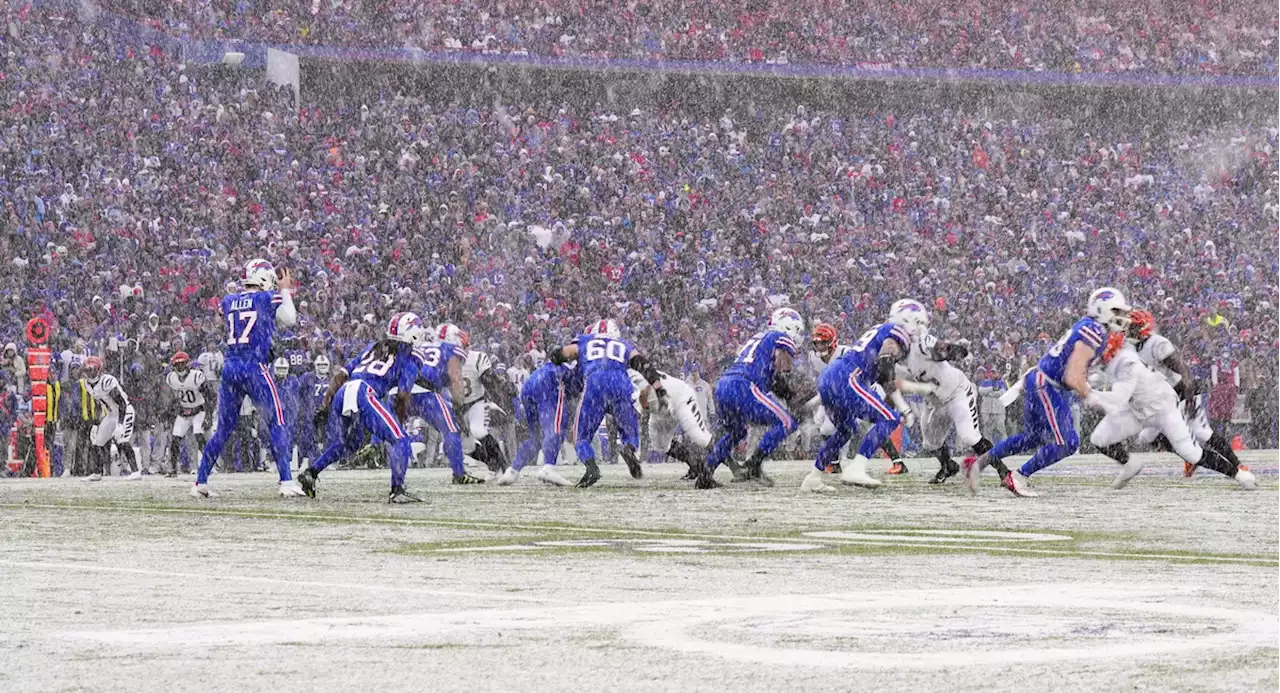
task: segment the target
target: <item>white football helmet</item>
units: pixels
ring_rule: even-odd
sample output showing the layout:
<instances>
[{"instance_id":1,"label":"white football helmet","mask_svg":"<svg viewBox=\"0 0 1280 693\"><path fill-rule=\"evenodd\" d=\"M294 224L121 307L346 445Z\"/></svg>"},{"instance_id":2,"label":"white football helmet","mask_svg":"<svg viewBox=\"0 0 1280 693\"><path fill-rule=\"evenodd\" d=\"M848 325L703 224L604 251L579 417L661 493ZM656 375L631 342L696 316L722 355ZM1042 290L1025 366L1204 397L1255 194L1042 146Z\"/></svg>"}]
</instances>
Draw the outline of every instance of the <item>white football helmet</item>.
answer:
<instances>
[{"instance_id":1,"label":"white football helmet","mask_svg":"<svg viewBox=\"0 0 1280 693\"><path fill-rule=\"evenodd\" d=\"M620 327L614 320L608 319L604 319L595 322L588 326L584 333L613 339L621 339L621 334Z\"/></svg>"},{"instance_id":2,"label":"white football helmet","mask_svg":"<svg viewBox=\"0 0 1280 693\"><path fill-rule=\"evenodd\" d=\"M243 285L247 288L254 287L265 292L271 290L275 287L276 273L274 266L268 261L260 258L251 260L244 266Z\"/></svg>"},{"instance_id":3,"label":"white football helmet","mask_svg":"<svg viewBox=\"0 0 1280 693\"><path fill-rule=\"evenodd\" d=\"M900 299L891 306L888 319L889 323L902 326L914 340L922 339L927 332L929 324L929 313L923 304L913 299Z\"/></svg>"},{"instance_id":4,"label":"white football helmet","mask_svg":"<svg viewBox=\"0 0 1280 693\"><path fill-rule=\"evenodd\" d=\"M772 314L768 326L770 330L782 331L798 344L803 338L805 329L803 319L797 311L791 308L778 308Z\"/></svg>"},{"instance_id":5,"label":"white football helmet","mask_svg":"<svg viewBox=\"0 0 1280 693\"><path fill-rule=\"evenodd\" d=\"M451 323L442 323L435 330L435 339L440 342L454 345L464 350L469 347L469 336L467 332L456 325Z\"/></svg>"},{"instance_id":6,"label":"white football helmet","mask_svg":"<svg viewBox=\"0 0 1280 693\"><path fill-rule=\"evenodd\" d=\"M288 376L290 369L288 358L281 357L276 359L273 365L273 372L277 379L283 379Z\"/></svg>"},{"instance_id":7,"label":"white football helmet","mask_svg":"<svg viewBox=\"0 0 1280 693\"><path fill-rule=\"evenodd\" d=\"M386 329L386 337L393 341L411 344L419 344L425 341L428 333L419 316L412 312L400 312L392 316Z\"/></svg>"},{"instance_id":8,"label":"white football helmet","mask_svg":"<svg viewBox=\"0 0 1280 693\"><path fill-rule=\"evenodd\" d=\"M313 362L314 369L316 374L322 377L327 377L330 372L330 368L331 364L329 359L323 355L318 355Z\"/></svg>"},{"instance_id":9,"label":"white football helmet","mask_svg":"<svg viewBox=\"0 0 1280 693\"><path fill-rule=\"evenodd\" d=\"M1113 287L1104 287L1095 291L1090 295L1087 306L1087 315L1096 319L1108 328L1109 332L1120 332L1125 330L1131 321L1129 314L1132 309L1123 293Z\"/></svg>"}]
</instances>

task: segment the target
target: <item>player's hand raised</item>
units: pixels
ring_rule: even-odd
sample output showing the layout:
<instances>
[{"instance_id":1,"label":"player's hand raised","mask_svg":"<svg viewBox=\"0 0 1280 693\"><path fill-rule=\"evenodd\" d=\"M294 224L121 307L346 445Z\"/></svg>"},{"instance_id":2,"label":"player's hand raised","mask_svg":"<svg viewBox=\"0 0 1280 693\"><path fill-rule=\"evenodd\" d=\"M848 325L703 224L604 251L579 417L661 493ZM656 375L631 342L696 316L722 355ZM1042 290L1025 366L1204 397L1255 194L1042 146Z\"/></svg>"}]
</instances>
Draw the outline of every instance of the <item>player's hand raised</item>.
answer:
<instances>
[{"instance_id":1,"label":"player's hand raised","mask_svg":"<svg viewBox=\"0 0 1280 693\"><path fill-rule=\"evenodd\" d=\"M278 285L281 290L293 292L296 288L297 284L292 272L289 268L279 268L277 272L278 276Z\"/></svg>"}]
</instances>

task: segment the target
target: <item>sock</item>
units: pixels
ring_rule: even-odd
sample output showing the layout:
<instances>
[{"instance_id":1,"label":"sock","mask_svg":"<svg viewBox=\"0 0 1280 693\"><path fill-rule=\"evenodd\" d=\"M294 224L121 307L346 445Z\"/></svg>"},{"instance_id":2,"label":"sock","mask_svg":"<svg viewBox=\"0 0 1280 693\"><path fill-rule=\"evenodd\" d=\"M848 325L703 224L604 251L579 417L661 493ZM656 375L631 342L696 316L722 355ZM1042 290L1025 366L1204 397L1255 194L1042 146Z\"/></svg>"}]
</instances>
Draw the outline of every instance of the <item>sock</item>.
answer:
<instances>
[{"instance_id":1,"label":"sock","mask_svg":"<svg viewBox=\"0 0 1280 693\"><path fill-rule=\"evenodd\" d=\"M888 456L890 460L896 460L901 458L900 451L899 451L890 437L886 437L881 445L880 449Z\"/></svg>"},{"instance_id":2,"label":"sock","mask_svg":"<svg viewBox=\"0 0 1280 693\"><path fill-rule=\"evenodd\" d=\"M1100 448L1099 452L1113 459L1121 464L1126 464L1129 460L1129 455L1127 450L1120 442Z\"/></svg>"},{"instance_id":3,"label":"sock","mask_svg":"<svg viewBox=\"0 0 1280 693\"><path fill-rule=\"evenodd\" d=\"M981 455L986 453L993 448L993 445L989 439L983 437L971 448L976 455Z\"/></svg>"},{"instance_id":4,"label":"sock","mask_svg":"<svg viewBox=\"0 0 1280 693\"><path fill-rule=\"evenodd\" d=\"M1239 460L1227 439L1219 433L1214 432L1206 443L1206 447L1212 449L1236 467L1239 467Z\"/></svg>"},{"instance_id":5,"label":"sock","mask_svg":"<svg viewBox=\"0 0 1280 693\"><path fill-rule=\"evenodd\" d=\"M945 445L934 451L934 455L939 461L941 468L945 469L950 467L955 464L950 455L949 448Z\"/></svg>"},{"instance_id":6,"label":"sock","mask_svg":"<svg viewBox=\"0 0 1280 693\"><path fill-rule=\"evenodd\" d=\"M1203 450L1203 454L1198 464L1200 466L1220 473L1229 477L1234 478L1239 469L1239 465L1222 455L1217 449L1206 446Z\"/></svg>"},{"instance_id":7,"label":"sock","mask_svg":"<svg viewBox=\"0 0 1280 693\"><path fill-rule=\"evenodd\" d=\"M988 465L994 468L1002 480L1009 472L1009 470L1002 460L994 455L990 455L988 458Z\"/></svg>"}]
</instances>

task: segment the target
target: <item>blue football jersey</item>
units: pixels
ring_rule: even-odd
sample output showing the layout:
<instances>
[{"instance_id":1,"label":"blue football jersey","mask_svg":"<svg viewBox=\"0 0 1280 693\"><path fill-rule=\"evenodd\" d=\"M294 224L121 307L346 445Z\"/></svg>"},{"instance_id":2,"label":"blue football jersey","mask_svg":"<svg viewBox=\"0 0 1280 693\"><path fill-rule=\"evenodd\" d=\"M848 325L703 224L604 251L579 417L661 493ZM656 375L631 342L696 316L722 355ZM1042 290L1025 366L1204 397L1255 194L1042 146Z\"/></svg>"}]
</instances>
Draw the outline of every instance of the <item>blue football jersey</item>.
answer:
<instances>
[{"instance_id":1,"label":"blue football jersey","mask_svg":"<svg viewBox=\"0 0 1280 693\"><path fill-rule=\"evenodd\" d=\"M889 323L885 323L874 326L866 331L845 353L837 357L863 372L863 380L869 382L877 378L880 352L885 342L891 339L899 343L901 355L905 356L910 351L912 340L903 326Z\"/></svg>"},{"instance_id":2,"label":"blue football jersey","mask_svg":"<svg viewBox=\"0 0 1280 693\"><path fill-rule=\"evenodd\" d=\"M276 291L258 291L227 295L220 302L228 332L224 352L226 360L254 363L270 363L272 342L276 330L275 317L276 311L283 299Z\"/></svg>"},{"instance_id":3,"label":"blue football jersey","mask_svg":"<svg viewBox=\"0 0 1280 693\"><path fill-rule=\"evenodd\" d=\"M311 369L312 363L306 351L296 349L288 350L286 357L290 367L291 374L296 375L301 375Z\"/></svg>"},{"instance_id":4,"label":"blue football jersey","mask_svg":"<svg viewBox=\"0 0 1280 693\"><path fill-rule=\"evenodd\" d=\"M774 368L774 351L781 350L794 357L797 352L797 346L792 338L782 331L766 330L756 334L740 348L732 365L723 374L742 377L766 391L772 388L775 375Z\"/></svg>"},{"instance_id":5,"label":"blue football jersey","mask_svg":"<svg viewBox=\"0 0 1280 693\"><path fill-rule=\"evenodd\" d=\"M350 379L363 381L373 389L379 398L385 397L390 388L398 388L403 392L410 391L419 374L423 363L411 345L403 343L396 343L394 352L385 360L376 358L375 349L377 341L365 348L361 355L348 363L347 369Z\"/></svg>"},{"instance_id":6,"label":"blue football jersey","mask_svg":"<svg viewBox=\"0 0 1280 693\"><path fill-rule=\"evenodd\" d=\"M448 365L452 357L465 358L465 351L455 345L441 342L419 347L413 351L422 365L419 374L418 379L424 382L427 387L437 391L441 391L449 387Z\"/></svg>"},{"instance_id":7,"label":"blue football jersey","mask_svg":"<svg viewBox=\"0 0 1280 693\"><path fill-rule=\"evenodd\" d=\"M635 347L627 341L594 335L582 335L577 339L579 367L574 370L580 370L584 379L601 372L616 371L626 374L630 360L636 351Z\"/></svg>"},{"instance_id":8,"label":"blue football jersey","mask_svg":"<svg viewBox=\"0 0 1280 693\"><path fill-rule=\"evenodd\" d=\"M1091 317L1085 317L1076 322L1049 350L1038 362L1038 368L1044 375L1057 383L1061 384L1066 371L1067 363L1077 343L1084 343L1093 353L1087 365L1091 365L1102 356L1108 336L1106 328L1098 321Z\"/></svg>"}]
</instances>

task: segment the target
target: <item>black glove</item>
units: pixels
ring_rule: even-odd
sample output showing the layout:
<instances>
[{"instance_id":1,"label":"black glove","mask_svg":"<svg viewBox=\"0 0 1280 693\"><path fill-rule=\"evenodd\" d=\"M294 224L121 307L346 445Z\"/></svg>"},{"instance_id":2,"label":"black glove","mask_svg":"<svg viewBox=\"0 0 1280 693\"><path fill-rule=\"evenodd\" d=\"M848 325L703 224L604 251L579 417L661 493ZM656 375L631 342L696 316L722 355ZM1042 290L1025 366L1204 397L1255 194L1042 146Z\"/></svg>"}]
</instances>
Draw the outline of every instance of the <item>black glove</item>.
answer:
<instances>
[{"instance_id":1,"label":"black glove","mask_svg":"<svg viewBox=\"0 0 1280 693\"><path fill-rule=\"evenodd\" d=\"M316 412L313 418L313 423L317 430L322 431L326 429L329 414L327 406L325 407L316 411Z\"/></svg>"}]
</instances>

